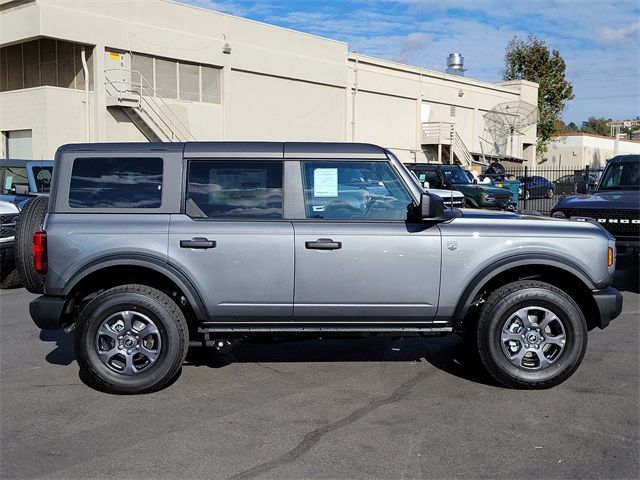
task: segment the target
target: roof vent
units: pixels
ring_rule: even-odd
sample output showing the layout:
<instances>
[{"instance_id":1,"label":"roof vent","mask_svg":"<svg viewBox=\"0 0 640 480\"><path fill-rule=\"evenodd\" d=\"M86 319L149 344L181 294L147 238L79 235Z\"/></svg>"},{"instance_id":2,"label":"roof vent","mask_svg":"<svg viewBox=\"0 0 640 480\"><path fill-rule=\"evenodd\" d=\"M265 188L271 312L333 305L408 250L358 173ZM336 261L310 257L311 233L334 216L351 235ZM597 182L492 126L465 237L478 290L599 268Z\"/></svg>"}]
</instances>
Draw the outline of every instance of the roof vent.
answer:
<instances>
[{"instance_id":1,"label":"roof vent","mask_svg":"<svg viewBox=\"0 0 640 480\"><path fill-rule=\"evenodd\" d=\"M461 53L451 53L447 58L447 66L446 73L454 75L463 76L466 69L463 68L464 64L464 58Z\"/></svg>"}]
</instances>

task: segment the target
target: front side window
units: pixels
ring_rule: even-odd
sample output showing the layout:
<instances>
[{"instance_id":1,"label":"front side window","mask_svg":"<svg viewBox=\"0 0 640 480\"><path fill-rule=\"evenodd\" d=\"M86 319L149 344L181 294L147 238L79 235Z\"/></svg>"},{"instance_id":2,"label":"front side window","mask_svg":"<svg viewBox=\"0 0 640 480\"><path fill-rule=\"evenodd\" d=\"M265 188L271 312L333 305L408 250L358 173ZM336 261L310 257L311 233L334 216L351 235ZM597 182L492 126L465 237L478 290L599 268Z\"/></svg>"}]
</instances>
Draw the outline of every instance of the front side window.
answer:
<instances>
[{"instance_id":1,"label":"front side window","mask_svg":"<svg viewBox=\"0 0 640 480\"><path fill-rule=\"evenodd\" d=\"M408 208L412 204L412 200L397 175L386 162L358 161L303 161L302 165L304 186L306 217L311 219L344 220L354 219L371 220L389 220L406 221Z\"/></svg>"},{"instance_id":2,"label":"front side window","mask_svg":"<svg viewBox=\"0 0 640 480\"><path fill-rule=\"evenodd\" d=\"M187 192L187 213L193 217L216 219L238 219L271 220L281 219L283 212L283 166L281 161L198 161L191 161L189 168Z\"/></svg>"},{"instance_id":3,"label":"front side window","mask_svg":"<svg viewBox=\"0 0 640 480\"><path fill-rule=\"evenodd\" d=\"M70 185L69 200L69 206L73 208L160 208L162 198L163 160L159 158L79 158L74 160Z\"/></svg>"}]
</instances>

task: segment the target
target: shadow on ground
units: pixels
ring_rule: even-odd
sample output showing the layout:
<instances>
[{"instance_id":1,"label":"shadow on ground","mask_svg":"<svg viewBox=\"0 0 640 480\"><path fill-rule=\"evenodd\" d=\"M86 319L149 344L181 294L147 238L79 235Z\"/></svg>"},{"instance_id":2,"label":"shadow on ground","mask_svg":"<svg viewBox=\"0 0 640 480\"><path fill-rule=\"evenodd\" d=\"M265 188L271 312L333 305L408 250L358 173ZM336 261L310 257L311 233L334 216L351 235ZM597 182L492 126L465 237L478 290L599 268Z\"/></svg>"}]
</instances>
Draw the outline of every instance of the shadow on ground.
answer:
<instances>
[{"instance_id":1,"label":"shadow on ground","mask_svg":"<svg viewBox=\"0 0 640 480\"><path fill-rule=\"evenodd\" d=\"M484 375L475 357L469 354L462 338L456 335L441 338L416 336L403 337L371 336L357 338L349 337L291 337L272 340L258 338L246 339L228 353L221 354L212 349L192 348L186 360L186 366L207 366L213 368L222 368L230 364L247 363L258 363L267 368L279 371L277 367L269 364L296 363L315 363L332 362L336 363L389 362L426 362L443 371L455 376L478 383L496 385L493 381Z\"/></svg>"}]
</instances>

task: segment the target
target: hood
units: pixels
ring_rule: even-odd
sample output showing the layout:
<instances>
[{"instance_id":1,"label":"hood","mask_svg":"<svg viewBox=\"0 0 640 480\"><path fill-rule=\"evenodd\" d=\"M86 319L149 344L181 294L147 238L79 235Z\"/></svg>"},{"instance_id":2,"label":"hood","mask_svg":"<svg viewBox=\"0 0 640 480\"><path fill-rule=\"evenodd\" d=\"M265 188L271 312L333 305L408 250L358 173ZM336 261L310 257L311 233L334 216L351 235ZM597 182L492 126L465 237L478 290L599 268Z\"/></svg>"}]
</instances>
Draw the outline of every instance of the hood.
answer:
<instances>
[{"instance_id":1,"label":"hood","mask_svg":"<svg viewBox=\"0 0 640 480\"><path fill-rule=\"evenodd\" d=\"M456 190L450 190L430 188L427 191L434 194L439 196L445 199L453 197L455 199L460 199L466 197L462 193Z\"/></svg>"},{"instance_id":2,"label":"hood","mask_svg":"<svg viewBox=\"0 0 640 480\"><path fill-rule=\"evenodd\" d=\"M562 199L555 205L554 210L559 209L625 209L638 210L640 207L640 190L612 190L610 191L597 191L591 194L575 195L569 196Z\"/></svg>"},{"instance_id":3,"label":"hood","mask_svg":"<svg viewBox=\"0 0 640 480\"><path fill-rule=\"evenodd\" d=\"M511 197L512 195L511 191L503 188L482 185L470 184L454 184L455 188L462 192L473 193L481 193L490 194L499 197Z\"/></svg>"},{"instance_id":4,"label":"hood","mask_svg":"<svg viewBox=\"0 0 640 480\"><path fill-rule=\"evenodd\" d=\"M17 206L13 203L6 201L0 200L0 215L15 214L19 212L19 210Z\"/></svg>"}]
</instances>

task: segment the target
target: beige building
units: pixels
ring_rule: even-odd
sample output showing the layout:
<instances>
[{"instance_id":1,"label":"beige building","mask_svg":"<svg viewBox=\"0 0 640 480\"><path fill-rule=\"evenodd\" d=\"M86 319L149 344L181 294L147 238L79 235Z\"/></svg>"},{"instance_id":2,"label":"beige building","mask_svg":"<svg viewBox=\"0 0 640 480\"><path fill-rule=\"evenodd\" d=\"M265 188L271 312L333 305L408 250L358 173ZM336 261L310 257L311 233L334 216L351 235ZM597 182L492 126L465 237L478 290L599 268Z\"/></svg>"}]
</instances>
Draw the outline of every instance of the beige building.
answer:
<instances>
[{"instance_id":1,"label":"beige building","mask_svg":"<svg viewBox=\"0 0 640 480\"><path fill-rule=\"evenodd\" d=\"M165 0L91 2L80 0L0 0L0 124L2 157L52 158L59 145L71 142L225 140L354 141L374 143L391 148L404 161L452 161L470 166L496 157L518 161L535 159L535 109L538 85L525 81L489 83L350 53L345 43Z\"/></svg>"},{"instance_id":2,"label":"beige building","mask_svg":"<svg viewBox=\"0 0 640 480\"><path fill-rule=\"evenodd\" d=\"M542 159L536 161L537 165L544 168L563 169L582 169L587 166L597 169L603 168L608 160L616 155L631 154L640 154L640 141L616 140L614 138L582 133L572 133L555 138Z\"/></svg>"}]
</instances>

